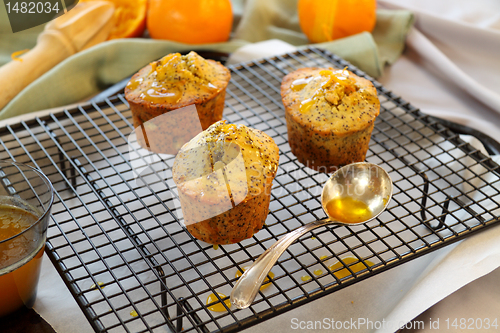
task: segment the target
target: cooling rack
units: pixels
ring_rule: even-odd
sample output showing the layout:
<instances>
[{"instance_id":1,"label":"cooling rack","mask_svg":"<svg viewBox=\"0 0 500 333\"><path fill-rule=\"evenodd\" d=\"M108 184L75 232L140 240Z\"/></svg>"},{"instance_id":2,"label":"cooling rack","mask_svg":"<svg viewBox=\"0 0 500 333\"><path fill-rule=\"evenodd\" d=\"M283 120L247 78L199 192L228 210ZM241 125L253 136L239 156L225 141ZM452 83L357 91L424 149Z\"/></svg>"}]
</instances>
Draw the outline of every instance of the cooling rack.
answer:
<instances>
[{"instance_id":1,"label":"cooling rack","mask_svg":"<svg viewBox=\"0 0 500 333\"><path fill-rule=\"evenodd\" d=\"M159 155L138 149L133 143L130 109L121 94L100 103L83 106L0 129L1 159L9 158L38 167L50 178L56 191L46 249L47 254L96 332L126 332L169 331L200 332L241 330L471 235L498 223L500 213L500 167L480 151L472 147L438 121L424 114L345 61L325 51L312 48L254 62L231 66L232 78L227 90L224 116L230 123L241 123L264 131L273 138L280 150L280 167L272 189L269 215L265 227L251 238L237 244L221 246L217 249L192 237L183 227L170 170L174 156ZM236 280L236 273L252 263L262 252L287 232L308 222L325 217L320 204L321 187L329 175L310 170L296 160L288 145L284 112L279 93L281 78L290 71L304 66L332 66L349 69L373 82L379 93L382 114L377 118L366 160L386 168L394 181L394 195L388 210L377 219L365 225L348 227L324 227L301 238L286 251L272 270L274 275L250 308L241 311L229 306L228 297ZM3 184L9 184L8 174L2 173ZM222 308L222 312L210 311L212 305ZM207 305L207 296L216 295L212 303Z\"/></svg>"}]
</instances>

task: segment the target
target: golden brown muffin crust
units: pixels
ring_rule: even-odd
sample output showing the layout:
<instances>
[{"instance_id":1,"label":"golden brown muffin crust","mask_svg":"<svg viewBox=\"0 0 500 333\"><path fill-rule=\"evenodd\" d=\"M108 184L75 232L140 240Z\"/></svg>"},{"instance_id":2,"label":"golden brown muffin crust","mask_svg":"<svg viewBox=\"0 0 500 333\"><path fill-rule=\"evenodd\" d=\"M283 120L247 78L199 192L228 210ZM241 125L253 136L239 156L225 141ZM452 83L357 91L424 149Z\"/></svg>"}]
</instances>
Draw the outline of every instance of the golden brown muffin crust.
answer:
<instances>
[{"instance_id":1,"label":"golden brown muffin crust","mask_svg":"<svg viewBox=\"0 0 500 333\"><path fill-rule=\"evenodd\" d=\"M182 57L179 53L170 54L146 66L133 76L125 89L125 95L131 110L134 128L139 129L136 133L139 145L154 152L168 154L176 154L183 144L214 123L221 120L223 114L226 88L230 79L230 71L220 63L210 60L205 60L194 52Z\"/></svg>"},{"instance_id":2,"label":"golden brown muffin crust","mask_svg":"<svg viewBox=\"0 0 500 333\"><path fill-rule=\"evenodd\" d=\"M173 109L193 104L200 104L214 97L222 90L226 88L230 79L230 73L228 69L218 62L208 59L204 59L193 51L188 54L183 56L178 53L170 54L157 61L151 63L143 68L131 78L125 89L126 99L135 103L146 104L151 108Z\"/></svg>"},{"instance_id":3,"label":"golden brown muffin crust","mask_svg":"<svg viewBox=\"0 0 500 333\"><path fill-rule=\"evenodd\" d=\"M368 127L379 114L380 104L377 97L377 93L370 81L360 77L347 70L341 70L312 67L299 69L285 76L281 85L281 96L285 107L294 121L311 128L319 134L328 135L332 133L338 136L348 135Z\"/></svg>"},{"instance_id":4,"label":"golden brown muffin crust","mask_svg":"<svg viewBox=\"0 0 500 333\"><path fill-rule=\"evenodd\" d=\"M282 82L281 89L282 100L285 107L285 114L288 140L292 152L301 163L315 170L329 173L334 171L340 166L355 162L359 162L365 159L376 117L379 113L380 105L376 90L369 80L361 78L346 70L341 70L312 67L299 69L285 76Z\"/></svg>"},{"instance_id":5,"label":"golden brown muffin crust","mask_svg":"<svg viewBox=\"0 0 500 333\"><path fill-rule=\"evenodd\" d=\"M225 244L238 242L249 237L262 228L268 213L272 183L277 171L279 160L279 149L271 138L263 132L243 125L227 124L223 121L219 121L184 145L176 157L172 170L173 179L177 186L186 228L196 238L212 244Z\"/></svg>"}]
</instances>

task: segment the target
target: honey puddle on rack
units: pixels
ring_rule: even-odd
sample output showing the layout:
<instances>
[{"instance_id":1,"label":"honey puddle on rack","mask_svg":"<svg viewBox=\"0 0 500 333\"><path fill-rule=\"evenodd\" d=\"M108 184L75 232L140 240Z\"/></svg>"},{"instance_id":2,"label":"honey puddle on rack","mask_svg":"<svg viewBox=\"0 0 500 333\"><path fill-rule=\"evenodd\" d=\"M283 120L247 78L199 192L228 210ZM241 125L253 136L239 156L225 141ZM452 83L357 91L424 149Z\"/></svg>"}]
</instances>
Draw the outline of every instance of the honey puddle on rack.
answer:
<instances>
[{"instance_id":1,"label":"honey puddle on rack","mask_svg":"<svg viewBox=\"0 0 500 333\"><path fill-rule=\"evenodd\" d=\"M223 312L227 310L225 306L222 304L214 293L211 293L208 297L206 303L207 305L215 302L219 302L217 303L207 307L210 311L217 312ZM225 305L229 308L231 307L231 304L229 299L223 301ZM222 299L223 299L227 297L227 296L221 293L217 293L221 300Z\"/></svg>"},{"instance_id":2,"label":"honey puddle on rack","mask_svg":"<svg viewBox=\"0 0 500 333\"><path fill-rule=\"evenodd\" d=\"M223 312L227 310L225 306L222 304L214 293L211 293L208 297L206 303L207 305L215 302L219 302L215 304L207 307L210 311L219 312ZM266 277L260 289L262 291L271 286L269 278L273 279L275 275L273 272L269 272L268 277ZM223 301L229 309L231 306L230 299ZM240 278L243 273L238 270L235 275L236 278ZM225 294L217 293L222 300L227 297ZM247 266L242 268L243 272L251 266Z\"/></svg>"},{"instance_id":3,"label":"honey puddle on rack","mask_svg":"<svg viewBox=\"0 0 500 333\"><path fill-rule=\"evenodd\" d=\"M357 273L365 269L374 265L371 261L367 260L360 262L357 258L353 257L347 257L342 259L342 262L337 262L329 266L328 267L330 271L335 271L334 274L338 279L341 279L351 275L350 269L353 273ZM311 279L311 277L307 275L301 276L301 280L305 282ZM314 275L319 275L323 274L323 270L318 269L314 271ZM326 258L326 256L323 256L319 259L322 260ZM346 266L349 266L349 270L348 268L339 269ZM357 262L357 263L350 266L348 265Z\"/></svg>"},{"instance_id":4,"label":"honey puddle on rack","mask_svg":"<svg viewBox=\"0 0 500 333\"><path fill-rule=\"evenodd\" d=\"M92 284L90 287L91 290L97 290L99 287L99 289L103 289L105 286L104 287L104 282L99 281L98 281L96 286L96 284Z\"/></svg>"},{"instance_id":5,"label":"honey puddle on rack","mask_svg":"<svg viewBox=\"0 0 500 333\"><path fill-rule=\"evenodd\" d=\"M342 262L337 262L327 267L330 271L334 271L334 275L339 279L347 277L351 275L351 271L357 273L366 269L366 268L374 265L371 261L365 260L361 262L356 257L347 257L342 259ZM218 297L212 292L207 299L206 304L214 304L207 307L210 311L217 312L223 312L230 308L231 304L229 299L223 301L226 306L225 306L220 302ZM260 288L261 291L267 288L271 285L269 278L274 279L274 273L269 271L268 277L264 280L263 284ZM302 275L301 280L305 282L311 279L311 277L307 275ZM323 274L322 269L316 269L313 273L318 276ZM236 279L242 276L242 272L238 270L235 275ZM227 297L227 296L221 293L217 293L221 300ZM328 256L321 256L319 260L325 260ZM241 268L245 271L249 266ZM345 268L347 265L349 269Z\"/></svg>"}]
</instances>

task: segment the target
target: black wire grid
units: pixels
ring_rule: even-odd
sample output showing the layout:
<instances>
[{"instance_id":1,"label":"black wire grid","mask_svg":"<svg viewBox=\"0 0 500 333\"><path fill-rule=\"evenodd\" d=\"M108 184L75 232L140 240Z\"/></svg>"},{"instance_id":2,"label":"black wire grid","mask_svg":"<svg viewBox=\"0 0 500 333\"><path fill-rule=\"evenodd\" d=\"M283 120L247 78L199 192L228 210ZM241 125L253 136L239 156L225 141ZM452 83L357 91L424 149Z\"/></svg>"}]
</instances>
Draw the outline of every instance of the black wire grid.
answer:
<instances>
[{"instance_id":1,"label":"black wire grid","mask_svg":"<svg viewBox=\"0 0 500 333\"><path fill-rule=\"evenodd\" d=\"M320 49L309 49L255 62L231 66L232 78L227 90L224 116L230 123L240 123L263 130L272 137L280 149L280 165L271 196L270 211L265 227L251 238L237 244L221 246L217 249L192 237L178 221L180 215L170 170L174 158L138 150L128 139L133 130L127 103L121 94L98 104L88 105L0 129L1 159L9 158L38 167L50 178L57 192L48 233L46 252L96 332L197 331L236 331L253 325L456 241L495 224L500 216L500 167L481 152L463 141L459 136L424 114L342 59ZM297 161L288 146L284 111L279 92L282 77L290 71L307 66L348 66L350 70L373 81L379 93L381 107L366 160L380 165L388 171L394 182L394 196L388 209L376 220L361 226L320 228L300 239L287 250L272 270L271 286L260 292L250 309L240 310L228 306L228 296L217 300L227 311L213 312L207 308L207 296L212 293L229 295L236 280L236 272L249 265L267 248L286 233L308 222L325 217L320 201L321 188L329 175L312 171ZM348 276L338 279L340 269L349 270ZM333 271L328 266L340 261L341 267ZM0 178L8 182L8 175L2 174ZM303 275L311 278L303 282Z\"/></svg>"}]
</instances>

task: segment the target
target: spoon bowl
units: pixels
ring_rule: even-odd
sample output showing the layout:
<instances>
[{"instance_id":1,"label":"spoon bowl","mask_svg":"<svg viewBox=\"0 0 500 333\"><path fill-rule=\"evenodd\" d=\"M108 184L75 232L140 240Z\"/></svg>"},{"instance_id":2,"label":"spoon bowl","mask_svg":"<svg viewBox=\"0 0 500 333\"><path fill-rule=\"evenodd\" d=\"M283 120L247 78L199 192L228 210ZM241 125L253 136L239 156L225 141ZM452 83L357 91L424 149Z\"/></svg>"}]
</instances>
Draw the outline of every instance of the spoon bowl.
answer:
<instances>
[{"instance_id":1,"label":"spoon bowl","mask_svg":"<svg viewBox=\"0 0 500 333\"><path fill-rule=\"evenodd\" d=\"M385 210L391 199L393 189L392 180L384 169L374 164L362 162L350 164L338 169L328 180L323 187L321 198L322 206L328 217L322 220L311 222L288 233L269 248L246 270L236 283L231 293L230 298L232 304L241 309L249 307L255 298L266 276L284 251L296 240L307 232L319 227L332 224L341 225L355 225L369 222L378 216Z\"/></svg>"},{"instance_id":2,"label":"spoon bowl","mask_svg":"<svg viewBox=\"0 0 500 333\"><path fill-rule=\"evenodd\" d=\"M322 207L329 218L334 222L339 222L345 224L352 224L365 223L375 218L383 212L389 202L392 195L392 180L384 169L374 164L368 163L353 163L339 169L328 179L323 188L321 197ZM357 219L345 220L339 219L339 214L333 214L332 210L328 206L333 200L345 205L338 209L349 209L344 203L353 201L366 205L367 211L363 214L365 219L361 220ZM356 211L343 215L356 216ZM353 211L357 207L351 207Z\"/></svg>"}]
</instances>

